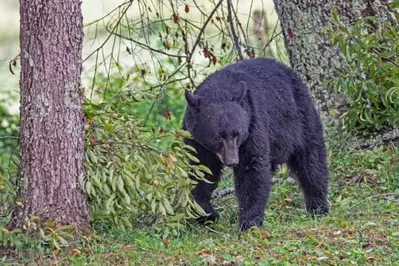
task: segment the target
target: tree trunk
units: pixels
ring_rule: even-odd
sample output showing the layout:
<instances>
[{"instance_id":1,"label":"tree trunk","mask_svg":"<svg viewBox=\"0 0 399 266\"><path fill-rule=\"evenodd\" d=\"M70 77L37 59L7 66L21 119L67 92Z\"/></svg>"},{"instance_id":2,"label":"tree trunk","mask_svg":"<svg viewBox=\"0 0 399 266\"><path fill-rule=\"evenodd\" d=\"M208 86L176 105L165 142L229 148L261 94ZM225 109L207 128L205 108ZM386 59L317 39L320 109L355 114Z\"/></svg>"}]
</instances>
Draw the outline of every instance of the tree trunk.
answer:
<instances>
[{"instance_id":1,"label":"tree trunk","mask_svg":"<svg viewBox=\"0 0 399 266\"><path fill-rule=\"evenodd\" d=\"M20 113L21 117L20 138L21 151L20 158L19 187L19 196L24 206L14 208L10 228L17 228L22 226L25 219L32 215L39 217L41 221L54 221L58 224L71 224L81 227L86 227L89 223L87 201L83 188L79 186L78 177L86 175L83 163L84 154L83 143L83 133L84 119L82 111L83 94L80 90L80 78L82 66L83 20L79 0L30 0L20 2L20 14L21 18L20 33L21 67L20 88L21 102Z\"/></svg>"},{"instance_id":2,"label":"tree trunk","mask_svg":"<svg viewBox=\"0 0 399 266\"><path fill-rule=\"evenodd\" d=\"M332 93L326 89L325 82L336 74L339 69L345 64L345 60L342 56L340 50L335 47L333 47L325 31L325 27L332 21L330 15L331 6L336 8L340 19L344 24L348 25L355 22L359 18L372 15L390 20L394 20L385 0L355 0L351 1L331 0L322 1L312 0L295 1L287 0L274 0L276 10L278 14L283 32L285 41L285 45L293 68L298 71L301 76L309 86L314 98L315 104L325 119L329 109L339 109L339 107L345 105L343 99ZM376 136L368 143L378 143L385 140L393 139L399 137L399 131L395 129L382 135Z\"/></svg>"}]
</instances>

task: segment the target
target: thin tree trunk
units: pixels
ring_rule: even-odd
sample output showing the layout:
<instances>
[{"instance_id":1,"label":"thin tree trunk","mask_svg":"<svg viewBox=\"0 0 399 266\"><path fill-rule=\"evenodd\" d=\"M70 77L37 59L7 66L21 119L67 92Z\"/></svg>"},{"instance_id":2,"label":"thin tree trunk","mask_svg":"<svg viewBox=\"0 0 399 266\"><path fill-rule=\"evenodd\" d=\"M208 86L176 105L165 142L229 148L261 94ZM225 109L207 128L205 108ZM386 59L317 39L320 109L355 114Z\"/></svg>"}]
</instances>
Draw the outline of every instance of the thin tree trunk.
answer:
<instances>
[{"instance_id":1,"label":"thin tree trunk","mask_svg":"<svg viewBox=\"0 0 399 266\"><path fill-rule=\"evenodd\" d=\"M330 11L332 7L336 8L341 21L345 24L349 25L362 17L372 15L393 21L394 19L385 0L355 0L351 1L333 0L320 1L314 0L293 1L289 0L274 0L276 10L278 14L284 35L285 45L293 68L296 69L309 86L312 92L316 105L324 117L328 114L328 110L333 109L339 109L345 106L344 100L336 95L328 91L326 87L325 82L336 74L338 70L345 65L345 61L341 54L340 50L333 46L326 33L325 28L331 21ZM382 135L375 136L368 144L381 142L399 137L399 131L395 129Z\"/></svg>"},{"instance_id":2,"label":"thin tree trunk","mask_svg":"<svg viewBox=\"0 0 399 266\"><path fill-rule=\"evenodd\" d=\"M21 89L21 102L20 113L21 117L20 140L21 148L19 182L19 197L22 201L24 207L15 207L10 224L11 228L21 227L25 219L32 215L39 217L43 221L54 221L58 224L72 224L85 228L89 223L87 201L83 188L79 186L78 177L85 174L83 163L84 154L83 145L83 132L84 118L82 112L82 105L83 95L80 89L80 78L82 66L82 45L83 39L82 16L79 0L34 0L24 1L20 0L20 7L21 24L20 29L21 69L20 85Z\"/></svg>"}]
</instances>

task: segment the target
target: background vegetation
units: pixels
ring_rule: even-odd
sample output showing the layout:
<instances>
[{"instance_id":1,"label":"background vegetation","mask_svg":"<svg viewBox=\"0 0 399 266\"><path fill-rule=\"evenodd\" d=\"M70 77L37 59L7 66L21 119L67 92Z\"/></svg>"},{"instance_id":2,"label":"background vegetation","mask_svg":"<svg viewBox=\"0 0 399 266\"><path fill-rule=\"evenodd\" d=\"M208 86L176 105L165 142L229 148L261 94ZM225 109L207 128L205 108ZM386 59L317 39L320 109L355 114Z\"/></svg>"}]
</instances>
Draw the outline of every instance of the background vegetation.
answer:
<instances>
[{"instance_id":1,"label":"background vegetation","mask_svg":"<svg viewBox=\"0 0 399 266\"><path fill-rule=\"evenodd\" d=\"M366 129L373 131L381 130L384 127L399 126L399 66L398 61L399 45L398 41L399 37L399 29L397 24L374 17L367 17L360 19L350 27L345 26L340 20L336 12L332 12L332 17L334 22L331 32L331 37L334 44L338 45L343 54L348 60L348 65L342 69L341 73L329 84L337 92L344 95L348 108L342 117L345 129L349 131L360 131Z\"/></svg>"},{"instance_id":2,"label":"background vegetation","mask_svg":"<svg viewBox=\"0 0 399 266\"><path fill-rule=\"evenodd\" d=\"M239 236L235 227L236 204L233 196L213 200L222 215L219 223L204 228L190 222L195 212L201 212L189 198L191 182L186 178L189 172L201 177L207 168L188 166L186 162L190 148L182 143L181 121L185 106L182 90L199 84L207 74L237 59L233 41L229 37L229 23L224 14L215 13L220 20L210 21L202 41L197 38L211 9L187 4L156 6L137 4L138 16L127 16L132 7L130 1L120 5L105 17L86 26L86 39L100 39L99 44L86 53L84 74L86 130L85 134L87 182L80 181L87 190L94 230L77 238L70 232L71 228L49 223L38 229L34 217L27 221L25 231L0 229L0 260L4 263L27 263L40 265L51 263L78 265L89 264L107 265L144 264L234 265L273 264L289 265L316 264L342 265L353 264L397 265L399 244L399 149L388 146L365 151L347 149L348 138L337 138L326 131L331 181L330 197L332 213L327 217L313 220L305 214L299 191L296 186L283 182L274 186L265 218L265 228ZM345 130L352 132L370 128L375 129L397 125L399 116L398 63L398 27L387 22L371 18L362 19L351 27L344 27L336 16L335 24L331 26L331 38L350 60L348 66L330 83L330 87L345 96L347 111L342 119ZM0 212L3 216L0 226L6 225L10 204L19 201L15 197L18 156L17 136L18 132L18 117L9 113L6 106L0 101ZM271 43L268 49L259 48L257 34L251 34L251 24L243 28L242 35L249 36L246 50L240 51L248 57L265 54L288 63L278 25L268 17L267 27L261 30L266 43ZM226 172L221 188L232 187L231 172ZM199 46L200 53L194 55L185 50ZM278 174L285 181L287 174L284 166ZM368 75L358 76L366 67Z\"/></svg>"}]
</instances>

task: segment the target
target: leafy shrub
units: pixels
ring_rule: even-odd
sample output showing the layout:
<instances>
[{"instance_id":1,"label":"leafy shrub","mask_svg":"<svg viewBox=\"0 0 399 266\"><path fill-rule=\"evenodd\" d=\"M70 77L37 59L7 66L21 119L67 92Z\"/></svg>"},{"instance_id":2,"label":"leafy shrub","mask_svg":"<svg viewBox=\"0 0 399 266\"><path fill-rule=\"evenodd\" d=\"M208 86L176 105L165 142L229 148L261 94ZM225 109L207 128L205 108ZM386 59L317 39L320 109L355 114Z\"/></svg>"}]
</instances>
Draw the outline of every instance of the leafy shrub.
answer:
<instances>
[{"instance_id":1,"label":"leafy shrub","mask_svg":"<svg viewBox=\"0 0 399 266\"><path fill-rule=\"evenodd\" d=\"M151 84L146 84L143 79L141 72L143 70L137 67L123 76L118 73L111 74L109 77L101 73L97 74L95 87L98 88L97 94L103 94L103 103L110 103L107 105L112 105L113 112L134 117L135 120L140 120L142 126L150 129L153 136L151 143L162 148L169 148L173 141L168 137L163 137L161 142L155 137L160 130L166 132L181 129L181 123L184 113L185 105L183 89L177 87L177 83L171 83L166 86L155 86L151 89ZM162 75L167 75L167 72ZM105 93L100 91L102 89Z\"/></svg>"},{"instance_id":2,"label":"leafy shrub","mask_svg":"<svg viewBox=\"0 0 399 266\"><path fill-rule=\"evenodd\" d=\"M182 92L173 87L168 88L169 94L161 90L144 90L140 70L136 69L124 76L99 76L95 86L99 90L107 85L102 94L105 100L92 101L88 100L84 103L84 112L86 116L85 145L85 165L87 172L87 181L80 180L81 185L85 187L89 198L91 217L95 220L118 226L124 229L133 225L147 224L156 225L167 225L166 232L176 234L183 225L184 220L203 213L202 209L192 200L190 191L195 182L188 178L189 173L202 179L204 172L210 172L209 168L199 165L189 165L187 160L199 161L189 153L195 149L182 143L183 137L190 137L187 132L180 130L181 115L184 111L184 101L179 99ZM161 98L159 93L163 93L164 104L158 107L161 112L149 116L149 111L154 112L152 106ZM168 108L179 114L179 118L169 119L162 112L161 108Z\"/></svg>"},{"instance_id":3,"label":"leafy shrub","mask_svg":"<svg viewBox=\"0 0 399 266\"><path fill-rule=\"evenodd\" d=\"M347 102L347 111L342 115L343 119L344 125L348 131L353 131L365 129L370 130L379 130L387 126L395 126L399 125L399 64L398 56L399 52L399 26L375 17L365 17L358 20L354 25L349 27L341 23L336 13L332 11L333 25L333 29L331 33L331 38L334 46L338 44L344 56L347 60L347 64L338 75L338 76L329 83L329 87L340 93L344 94Z\"/></svg>"},{"instance_id":4,"label":"leafy shrub","mask_svg":"<svg viewBox=\"0 0 399 266\"><path fill-rule=\"evenodd\" d=\"M4 107L0 105L0 215L6 215L15 198L15 181L17 169L17 163L19 151L18 140L18 134L19 122L17 117L10 114Z\"/></svg>"},{"instance_id":5,"label":"leafy shrub","mask_svg":"<svg viewBox=\"0 0 399 266\"><path fill-rule=\"evenodd\" d=\"M0 159L0 166L7 166L9 163L10 156L13 150L15 154L15 150L17 142L19 125L18 116L12 115L2 106L0 100Z\"/></svg>"}]
</instances>

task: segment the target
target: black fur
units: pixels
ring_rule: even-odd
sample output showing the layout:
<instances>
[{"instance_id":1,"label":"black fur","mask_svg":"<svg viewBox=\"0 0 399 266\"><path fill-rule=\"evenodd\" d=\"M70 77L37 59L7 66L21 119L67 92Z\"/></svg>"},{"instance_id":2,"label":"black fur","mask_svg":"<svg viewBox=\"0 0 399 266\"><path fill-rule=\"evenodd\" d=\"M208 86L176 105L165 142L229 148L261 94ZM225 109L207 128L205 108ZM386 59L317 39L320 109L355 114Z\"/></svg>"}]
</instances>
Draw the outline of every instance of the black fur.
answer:
<instances>
[{"instance_id":1,"label":"black fur","mask_svg":"<svg viewBox=\"0 0 399 266\"><path fill-rule=\"evenodd\" d=\"M242 231L252 226L262 226L265 208L269 194L272 171L278 164L287 163L290 169L296 176L304 193L306 208L311 215L328 214L328 175L327 162L322 125L307 88L296 73L288 67L272 59L260 58L240 61L223 68L209 76L197 89L194 94L186 91L186 97L188 104L183 123L183 128L191 133L193 138L185 141L197 149L197 156L202 164L210 168L213 175L206 178L215 183L210 185L200 180L192 192L195 201L211 216L201 217L200 221L215 220L218 216L210 202L211 195L220 180L222 161L227 161L234 167L236 195L239 207L239 225Z\"/></svg>"}]
</instances>

